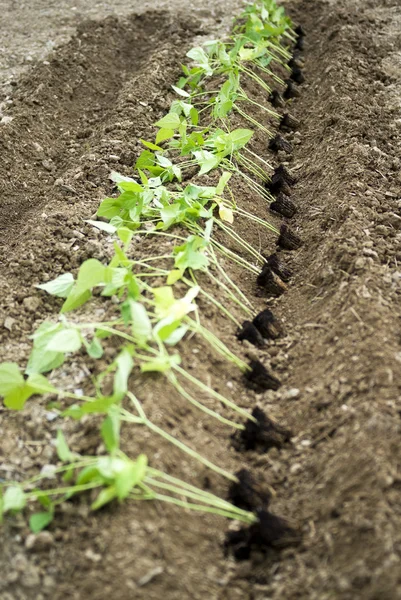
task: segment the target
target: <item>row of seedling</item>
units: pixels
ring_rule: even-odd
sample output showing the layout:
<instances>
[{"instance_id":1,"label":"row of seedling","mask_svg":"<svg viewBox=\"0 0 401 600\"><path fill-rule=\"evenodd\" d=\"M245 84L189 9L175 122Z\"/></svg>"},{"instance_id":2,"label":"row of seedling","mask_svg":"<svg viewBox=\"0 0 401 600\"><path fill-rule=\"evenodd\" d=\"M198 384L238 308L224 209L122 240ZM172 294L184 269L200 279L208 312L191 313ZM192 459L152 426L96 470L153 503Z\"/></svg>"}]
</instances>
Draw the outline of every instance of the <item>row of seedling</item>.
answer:
<instances>
[{"instance_id":1,"label":"row of seedling","mask_svg":"<svg viewBox=\"0 0 401 600\"><path fill-rule=\"evenodd\" d=\"M249 143L256 128L268 135L271 147L276 137L247 110L254 104L284 128L295 121L253 101L244 91L243 80L248 79L277 103L282 97L269 86L269 80L294 91L293 80L300 77L289 50L294 42L298 47L303 36L293 31L284 11L271 0L265 0L248 6L235 24L233 36L226 42L212 41L187 53L193 64L183 67L183 75L173 88L177 96L168 113L156 123L157 133L154 142L142 141L145 148L136 162L134 177L111 174L119 195L104 199L99 208L97 221L88 221L112 240L114 254L107 265L91 258L82 264L76 277L68 272L38 287L64 300L58 322L46 321L32 334L33 346L24 375L16 363L0 364L0 392L8 409L20 410L31 396L44 395L61 417L79 419L89 414L102 415L101 437L107 451L104 456L83 456L71 451L60 429L55 442L60 463L52 473L59 485L50 488L48 471L25 481L2 483L0 514L13 514L36 500L43 508L29 517L32 531L40 531L53 520L58 505L78 493L93 489L99 492L91 507L95 510L115 499L158 499L194 510L212 512L247 523L248 546L257 543L269 519L278 519L262 509L267 500L250 502L254 489L246 471L233 475L149 420L138 393L131 392L137 379L149 373L160 373L184 400L231 429L238 448L269 447L288 438L289 434L257 409L250 413L185 370L179 350L180 341L195 333L217 353L241 370L249 385L259 391L279 388L280 382L258 361L245 362L202 323L198 302L211 303L237 326L242 324L230 311L234 304L246 319L238 336L257 344L280 335L280 324L268 310L256 315L253 305L221 265L222 256L248 270L267 291L285 286L285 269L276 253L267 260L231 227L236 217L246 218L279 235L279 247L297 247L296 236L284 226L279 233L274 226L237 205L230 184L231 177L244 179L249 189L271 203L271 209L286 216L276 203L288 205L288 189L293 183L287 170L277 169L271 177L271 165L251 150ZM120 448L120 432L123 424L144 426L232 483L229 502L149 466L145 453L132 460ZM77 353L86 354L93 360L105 358L105 345L118 343L119 350L115 359L85 384L85 393L57 385L57 369ZM168 251L156 256L135 258L132 241L142 236L168 241ZM104 301L108 320L92 321L91 305ZM237 113L254 128L231 129L230 114ZM239 254L217 240L217 229L242 250ZM198 185L203 175L218 172L215 186ZM287 84L275 74L276 64L291 77ZM220 291L219 297L208 292L204 281L211 281ZM215 410L198 399L203 394L215 400ZM196 167L197 183L183 184Z\"/></svg>"}]
</instances>

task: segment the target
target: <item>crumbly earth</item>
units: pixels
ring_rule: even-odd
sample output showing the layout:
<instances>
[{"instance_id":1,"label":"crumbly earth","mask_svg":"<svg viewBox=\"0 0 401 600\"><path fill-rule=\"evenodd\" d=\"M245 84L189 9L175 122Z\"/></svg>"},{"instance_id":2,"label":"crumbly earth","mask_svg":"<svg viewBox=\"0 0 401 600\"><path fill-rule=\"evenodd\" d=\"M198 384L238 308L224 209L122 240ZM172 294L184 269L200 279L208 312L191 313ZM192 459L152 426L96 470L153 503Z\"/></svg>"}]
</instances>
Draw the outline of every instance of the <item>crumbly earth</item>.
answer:
<instances>
[{"instance_id":1,"label":"crumbly earth","mask_svg":"<svg viewBox=\"0 0 401 600\"><path fill-rule=\"evenodd\" d=\"M226 268L259 310L267 306L285 323L286 336L258 351L236 341L234 324L206 305L202 306L205 323L240 356L259 357L284 383L278 391L258 394L245 389L241 376L197 339L182 347L185 367L245 408L259 406L293 434L291 442L262 454L252 451L240 454L230 445L229 432L188 406L158 378L132 382L152 420L227 470L249 467L258 483L275 492L271 510L287 519L303 534L301 543L238 563L223 554L222 545L228 525L223 518L191 514L160 503L115 505L95 514L88 512L86 498L63 506L48 536L32 545L25 519L6 519L0 547L0 596L1 600L109 598L255 600L303 599L390 600L401 598L401 480L400 476L401 354L401 36L401 6L393 0L325 0L312 3L295 0L287 5L291 16L306 29L306 81L289 111L302 122L296 134L285 134L295 147L292 156L269 154L266 140L257 135L254 149L274 165L285 160L298 178L292 197L299 209L290 224L304 241L300 251L281 253L294 274L283 297L267 301L257 290L253 276L227 264ZM152 124L171 101L170 86L176 80L183 57L196 36L215 31L201 13L196 19L180 4L167 16L149 12L121 19L109 18L80 26L78 35L60 47L46 61L17 75L10 106L2 111L14 120L0 125L0 220L2 249L0 279L0 360L25 361L30 347L26 336L45 318L54 317L61 303L38 292L33 285L78 267L87 257L107 258L106 238L83 222L94 214L100 200L112 191L107 178L112 168L128 174L140 148L139 138L152 136ZM59 425L42 402L31 400L24 412L12 414L0 409L1 478L19 479L56 460L51 442ZM145 448L155 465L225 497L228 484L147 431L124 430L124 450L133 455ZM100 452L97 419L63 425L74 451ZM277 236L239 219L235 229L263 253L273 253ZM279 226L281 219L269 214L266 203L236 182L238 204ZM58 375L73 389L83 386L89 371L96 368L78 358ZM153 241L143 241L134 248L138 256L152 252ZM224 26L232 6L219 15ZM115 5L127 14L131 10L122 2ZM261 93L249 86L258 101L264 101ZM242 318L238 308L230 307L236 319ZM54 19L51 31L60 27Z\"/></svg>"}]
</instances>

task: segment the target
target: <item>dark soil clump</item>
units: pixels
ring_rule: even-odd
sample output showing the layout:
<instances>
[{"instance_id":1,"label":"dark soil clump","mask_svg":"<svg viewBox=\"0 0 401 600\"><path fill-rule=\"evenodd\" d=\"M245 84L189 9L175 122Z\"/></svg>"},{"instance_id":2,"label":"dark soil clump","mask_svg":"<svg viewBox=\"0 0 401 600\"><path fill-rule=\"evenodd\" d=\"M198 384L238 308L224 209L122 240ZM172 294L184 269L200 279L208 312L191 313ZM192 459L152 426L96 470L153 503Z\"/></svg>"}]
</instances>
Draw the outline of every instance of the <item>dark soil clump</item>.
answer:
<instances>
[{"instance_id":1,"label":"dark soil clump","mask_svg":"<svg viewBox=\"0 0 401 600\"><path fill-rule=\"evenodd\" d=\"M301 84L305 82L305 78L302 71L299 67L294 67L292 70L291 75L291 79L298 84Z\"/></svg>"},{"instance_id":2,"label":"dark soil clump","mask_svg":"<svg viewBox=\"0 0 401 600\"><path fill-rule=\"evenodd\" d=\"M262 453L266 452L272 448L280 449L291 439L291 432L286 428L279 425L266 416L262 409L255 407L252 412L252 415L258 422L248 419L245 424L245 429L235 433L232 437L234 448L238 451L243 451L256 450Z\"/></svg>"},{"instance_id":3,"label":"dark soil clump","mask_svg":"<svg viewBox=\"0 0 401 600\"><path fill-rule=\"evenodd\" d=\"M280 229L280 235L277 242L278 246L286 250L296 250L300 248L302 244L301 238L290 229L287 225L283 224Z\"/></svg>"},{"instance_id":4,"label":"dark soil clump","mask_svg":"<svg viewBox=\"0 0 401 600\"><path fill-rule=\"evenodd\" d=\"M292 276L292 271L286 267L280 259L278 254L276 253L267 257L266 263L274 273L278 275L283 282L288 283Z\"/></svg>"},{"instance_id":5,"label":"dark soil clump","mask_svg":"<svg viewBox=\"0 0 401 600\"><path fill-rule=\"evenodd\" d=\"M260 333L265 339L277 339L283 335L283 327L280 321L273 314L269 309L265 309L258 314L253 320L253 325Z\"/></svg>"},{"instance_id":6,"label":"dark soil clump","mask_svg":"<svg viewBox=\"0 0 401 600\"><path fill-rule=\"evenodd\" d=\"M294 202L284 193L280 193L275 201L270 204L270 209L274 212L278 213L287 218L291 218L296 214L297 208Z\"/></svg>"},{"instance_id":7,"label":"dark soil clump","mask_svg":"<svg viewBox=\"0 0 401 600\"><path fill-rule=\"evenodd\" d=\"M243 322L241 330L237 334L237 339L240 341L248 340L252 344L256 346L261 347L265 345L265 342L261 333L255 325L255 324L247 320Z\"/></svg>"},{"instance_id":8,"label":"dark soil clump","mask_svg":"<svg viewBox=\"0 0 401 600\"><path fill-rule=\"evenodd\" d=\"M277 390L281 386L281 382L274 376L269 373L264 365L260 361L256 360L251 360L250 365L251 370L246 372L245 376L248 387L258 392L263 392L269 390Z\"/></svg>"},{"instance_id":9,"label":"dark soil clump","mask_svg":"<svg viewBox=\"0 0 401 600\"><path fill-rule=\"evenodd\" d=\"M271 493L256 484L252 474L246 469L242 469L236 473L239 482L232 483L229 490L228 499L236 506L242 509L250 511L260 509L267 508L271 499Z\"/></svg>"},{"instance_id":10,"label":"dark soil clump","mask_svg":"<svg viewBox=\"0 0 401 600\"><path fill-rule=\"evenodd\" d=\"M285 102L281 94L277 90L273 90L270 95L269 97L269 101L272 105L272 106L276 108L280 108L285 106Z\"/></svg>"},{"instance_id":11,"label":"dark soil clump","mask_svg":"<svg viewBox=\"0 0 401 600\"><path fill-rule=\"evenodd\" d=\"M292 145L288 141L284 139L281 135L277 134L275 137L270 140L269 145L269 149L273 151L274 152L283 151L289 154L293 152Z\"/></svg>"},{"instance_id":12,"label":"dark soil clump","mask_svg":"<svg viewBox=\"0 0 401 600\"><path fill-rule=\"evenodd\" d=\"M295 130L299 128L300 124L299 120L294 117L288 113L285 113L282 117L280 121L280 129L284 129Z\"/></svg>"},{"instance_id":13,"label":"dark soil clump","mask_svg":"<svg viewBox=\"0 0 401 600\"><path fill-rule=\"evenodd\" d=\"M270 296L277 297L283 294L287 290L287 286L275 272L271 268L266 262L257 278L257 283L258 287L263 288L266 293Z\"/></svg>"},{"instance_id":14,"label":"dark soil clump","mask_svg":"<svg viewBox=\"0 0 401 600\"><path fill-rule=\"evenodd\" d=\"M300 92L297 85L293 84L295 83L289 79L286 82L287 86L283 94L283 98L287 100L295 98L297 98L300 96Z\"/></svg>"},{"instance_id":15,"label":"dark soil clump","mask_svg":"<svg viewBox=\"0 0 401 600\"><path fill-rule=\"evenodd\" d=\"M299 543L301 538L300 533L290 526L286 520L266 510L257 510L258 521L251 526L227 533L224 545L226 554L231 553L238 561L250 559L253 550L266 553L271 549L281 549Z\"/></svg>"}]
</instances>

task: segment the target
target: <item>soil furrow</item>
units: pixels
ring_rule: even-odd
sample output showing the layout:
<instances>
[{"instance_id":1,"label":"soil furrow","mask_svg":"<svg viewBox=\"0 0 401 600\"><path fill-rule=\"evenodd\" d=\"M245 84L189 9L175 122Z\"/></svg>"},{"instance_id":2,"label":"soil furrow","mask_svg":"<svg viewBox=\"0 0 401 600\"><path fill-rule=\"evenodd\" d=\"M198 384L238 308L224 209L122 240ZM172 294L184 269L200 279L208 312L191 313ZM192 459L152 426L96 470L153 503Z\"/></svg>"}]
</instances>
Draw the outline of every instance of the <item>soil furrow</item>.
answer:
<instances>
[{"instance_id":1,"label":"soil furrow","mask_svg":"<svg viewBox=\"0 0 401 600\"><path fill-rule=\"evenodd\" d=\"M320 1L312 4L296 0L289 5L295 20L306 29L305 70L294 74L303 87L287 87L289 115L269 155L265 136L255 136L255 150L277 167L283 164L296 176L296 182L274 178L278 196L271 217L266 204L238 182L235 193L243 208L272 221L279 228L285 217L277 255L270 259L257 279L228 262L221 264L259 310L267 308L281 320L253 321L259 327L268 327L270 340L259 348L248 344L249 326L243 342L235 342L235 327L213 308L201 306L209 327L242 357L267 364L272 373L270 391L246 390L241 377L198 339L183 352L187 367L222 393L231 395L242 407L264 409L270 437L256 440L253 429L231 445L225 428L202 417L158 378L140 379L137 390L151 419L232 472L249 468L264 499L272 497L273 509L302 534L302 542L286 548L275 547L237 562L222 555L226 524L219 517L193 516L155 503L108 508L94 517L83 500L63 506L47 547L30 551L26 523L17 519L6 523L6 542L0 551L1 591L6 599L51 598L194 598L266 600L288 598L366 600L401 598L399 571L401 547L400 479L401 349L400 200L401 194L399 62L401 10L397 3L384 0L379 7L369 0ZM2 134L8 168L1 174L9 191L6 172L12 173L12 196L4 200L5 227L1 311L2 360L23 360L30 348L24 339L36 322L56 313L60 302L47 297L41 302L31 286L77 267L86 257L107 258L103 235L81 222L95 213L99 200L112 190L106 179L112 167L127 174L140 148L139 140L169 104L169 91L196 26L183 21L160 24L153 13L141 18L132 35L124 24L113 20L85 27L48 67L40 67L16 96L15 119ZM45 405L31 403L22 414L0 413L5 472L19 475L52 462L55 453L48 444L59 424L49 421ZM163 468L227 498L228 485L166 443L140 430L134 437L126 429L123 446L134 455L145 445ZM101 453L95 419L67 426L73 449ZM239 218L235 229L267 258L275 253L278 238ZM88 375L79 357L63 375L70 385L79 387ZM166 39L160 51L150 51L162 28ZM157 243L145 239L136 250L146 255ZM35 154L23 136L38 143L44 156ZM42 88L32 97L42 80L54 82L52 89ZM59 140L59 120L65 121L66 139ZM123 85L112 65L116 62L125 74ZM39 109L48 107L49 118L38 118ZM64 91L75 80L76 92Z\"/></svg>"}]
</instances>

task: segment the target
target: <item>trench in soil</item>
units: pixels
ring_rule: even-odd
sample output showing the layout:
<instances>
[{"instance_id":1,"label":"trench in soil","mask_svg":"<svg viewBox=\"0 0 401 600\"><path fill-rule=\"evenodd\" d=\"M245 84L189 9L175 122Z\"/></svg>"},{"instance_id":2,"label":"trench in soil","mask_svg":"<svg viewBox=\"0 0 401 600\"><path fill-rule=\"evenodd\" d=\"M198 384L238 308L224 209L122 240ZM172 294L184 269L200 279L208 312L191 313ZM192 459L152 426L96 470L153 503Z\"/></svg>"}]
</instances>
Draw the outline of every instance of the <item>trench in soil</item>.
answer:
<instances>
[{"instance_id":1,"label":"trench in soil","mask_svg":"<svg viewBox=\"0 0 401 600\"><path fill-rule=\"evenodd\" d=\"M201 306L209 327L241 356L262 359L283 382L280 390L259 395L244 389L242 378L197 339L182 350L186 367L246 409L258 404L268 415L293 431L292 441L263 455L252 451L240 455L230 445L227 429L208 420L187 405L158 379L141 380L140 394L149 417L212 460L232 472L246 466L262 486L276 491L271 510L289 520L302 531L302 544L239 563L224 558L221 547L228 524L222 519L185 513L156 503L113 507L95 515L88 512L85 500L64 507L54 526L54 546L41 553L29 553L23 548L28 531L23 521L5 523L5 544L0 551L3 593L13 591L17 598L48 597L191 598L399 598L399 570L400 300L399 274L400 246L399 80L393 67L400 44L396 26L401 17L398 6L386 1L380 9L367 2L317 3L312 7L295 2L291 7L295 19L307 29L306 68L301 98L291 104L291 112L302 121L299 133L284 136L295 146L293 156L268 154L265 140L258 138L257 149L275 165L285 161L299 179L292 194L299 211L291 223L305 242L299 251L282 255L294 274L285 296L266 302L252 277L226 263L226 268L259 309L269 307L283 321L287 334L261 351L235 341L235 327L212 308ZM149 14L130 33L124 23L113 20L84 27L77 38L59 50L53 62L30 73L17 89L13 122L1 132L2 168L2 302L1 359L23 362L30 350L26 337L42 319L57 312L58 300L38 295L32 286L78 266L86 257L107 258L103 237L81 221L94 214L100 200L112 191L106 179L112 169L128 174L151 125L169 106L171 83L175 83L192 29L186 22L162 24L166 41L154 53L156 15ZM1 445L6 471L14 476L35 471L55 458L50 444L59 423L46 422L46 406L33 401L22 414L1 413ZM161 468L225 497L227 483L144 431L125 432L125 447L133 456L144 447ZM74 451L98 452L98 422L89 419L85 424L69 424L66 431ZM239 220L235 229L267 255L275 250L275 237ZM279 226L281 221L269 213L267 205L238 184L237 195L242 205ZM87 375L79 358L62 377L79 388ZM137 254L152 252L155 242L142 240ZM136 582L153 571L154 577L142 588Z\"/></svg>"}]
</instances>

